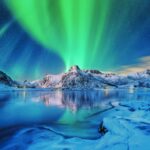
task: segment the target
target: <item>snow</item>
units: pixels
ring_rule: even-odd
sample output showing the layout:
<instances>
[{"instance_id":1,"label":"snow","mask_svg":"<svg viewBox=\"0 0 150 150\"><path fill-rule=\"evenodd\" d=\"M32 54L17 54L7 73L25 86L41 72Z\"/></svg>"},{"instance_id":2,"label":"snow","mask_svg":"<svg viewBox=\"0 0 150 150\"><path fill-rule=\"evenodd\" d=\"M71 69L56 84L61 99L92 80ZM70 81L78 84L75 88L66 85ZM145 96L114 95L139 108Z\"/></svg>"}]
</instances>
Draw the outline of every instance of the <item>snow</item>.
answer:
<instances>
[{"instance_id":1,"label":"snow","mask_svg":"<svg viewBox=\"0 0 150 150\"><path fill-rule=\"evenodd\" d=\"M108 131L101 141L101 149L105 149L107 140L108 149L116 149L120 150L124 149L139 150L149 150L150 143L149 142L150 130L149 132L150 126L150 116L149 112L150 106L149 107L150 102L139 101L136 101L132 102L120 102L119 106L114 109L116 110L111 110L110 115L103 119L103 124L108 130Z\"/></svg>"},{"instance_id":2,"label":"snow","mask_svg":"<svg viewBox=\"0 0 150 150\"><path fill-rule=\"evenodd\" d=\"M1 74L5 77L6 81L5 82L7 82L13 84L9 86L13 86L21 88L42 88L61 89L70 89L74 90L79 89L77 90L86 89L95 89L114 88L126 88L135 87L133 88L139 87L150 88L150 70L146 70L142 72L139 72L126 75L122 75L110 73L103 73L97 70L82 70L77 66L72 66L69 70L68 72L54 75L53 74L49 74L45 76L42 80L28 81L20 82L14 81L8 76L5 73ZM1 84L1 82L3 83L4 81L0 81Z\"/></svg>"},{"instance_id":3,"label":"snow","mask_svg":"<svg viewBox=\"0 0 150 150\"><path fill-rule=\"evenodd\" d=\"M98 128L98 124L102 123L107 130L107 131L104 135L100 135L100 132L98 137L94 139L89 139L82 137L70 136L74 134L81 135L83 134L76 131L67 127L62 130L58 130L59 128L55 130L55 127L45 126L38 126L30 128L25 128L21 130L15 135L11 139L8 144L1 150L6 150L15 148L22 149L22 148L30 150L38 150L42 149L43 150L56 149L61 150L66 149L77 150L82 148L82 150L92 150L90 149L99 150L130 150L128 149L135 150L149 150L150 144L149 140L150 138L150 101L139 101L133 100L135 101L112 101L110 104L115 107L100 115L104 116L101 120L98 115L92 116L90 123L87 119L87 125L88 123L93 126L92 130L90 128L87 132L89 135L94 133L90 131L95 130L94 127L95 124ZM67 130L69 136L65 135ZM31 142L33 144L27 144Z\"/></svg>"},{"instance_id":4,"label":"snow","mask_svg":"<svg viewBox=\"0 0 150 150\"><path fill-rule=\"evenodd\" d=\"M149 70L142 72L126 75L119 75L111 73L102 73L97 70L80 70L78 66L72 66L68 72L56 75L48 75L43 78L43 80L36 81L30 83L34 83L38 87L45 88L50 87L54 89L62 89L66 88L73 89L99 89L111 87L112 88L116 87L121 88L140 87L150 88L150 75L148 71Z\"/></svg>"},{"instance_id":5,"label":"snow","mask_svg":"<svg viewBox=\"0 0 150 150\"><path fill-rule=\"evenodd\" d=\"M37 86L42 88L55 87L58 85L62 78L62 75L64 74L59 74L57 75L46 75L43 79L43 80L32 82L33 83L36 85L37 83Z\"/></svg>"},{"instance_id":6,"label":"snow","mask_svg":"<svg viewBox=\"0 0 150 150\"><path fill-rule=\"evenodd\" d=\"M14 88L7 85L3 84L0 83L0 91L7 91L14 90Z\"/></svg>"}]
</instances>

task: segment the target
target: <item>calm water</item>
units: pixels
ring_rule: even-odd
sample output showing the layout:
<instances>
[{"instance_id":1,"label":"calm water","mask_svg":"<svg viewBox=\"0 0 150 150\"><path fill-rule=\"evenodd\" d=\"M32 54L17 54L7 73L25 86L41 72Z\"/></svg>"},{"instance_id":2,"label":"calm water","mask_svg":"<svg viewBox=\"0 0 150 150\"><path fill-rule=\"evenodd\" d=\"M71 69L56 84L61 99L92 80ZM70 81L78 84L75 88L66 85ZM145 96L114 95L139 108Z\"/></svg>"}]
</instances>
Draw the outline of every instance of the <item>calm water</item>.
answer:
<instances>
[{"instance_id":1,"label":"calm water","mask_svg":"<svg viewBox=\"0 0 150 150\"><path fill-rule=\"evenodd\" d=\"M37 150L46 149L72 149L66 146L69 144L64 142L67 140L71 140L75 138L79 140L98 140L101 136L99 132L98 133L98 128L102 118L107 114L107 110L112 109L111 103L116 103L120 101L148 100L150 96L149 91L145 89L141 90L112 90L90 91L77 91L63 92L57 91L53 92L47 91L24 91L26 90L9 92L6 91L0 92L0 149L9 150L16 150L33 149ZM76 144L76 141L73 142Z\"/></svg>"}]
</instances>

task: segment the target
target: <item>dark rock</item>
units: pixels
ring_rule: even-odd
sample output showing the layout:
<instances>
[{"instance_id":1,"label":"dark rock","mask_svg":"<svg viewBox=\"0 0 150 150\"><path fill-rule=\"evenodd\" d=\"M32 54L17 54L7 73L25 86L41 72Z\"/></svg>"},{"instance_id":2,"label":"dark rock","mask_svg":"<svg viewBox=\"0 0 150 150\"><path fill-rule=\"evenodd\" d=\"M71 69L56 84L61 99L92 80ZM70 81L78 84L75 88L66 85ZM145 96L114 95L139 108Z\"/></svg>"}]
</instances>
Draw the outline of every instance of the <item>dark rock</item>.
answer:
<instances>
[{"instance_id":1,"label":"dark rock","mask_svg":"<svg viewBox=\"0 0 150 150\"><path fill-rule=\"evenodd\" d=\"M71 71L79 71L80 70L79 66L75 65L73 66L69 69L69 73Z\"/></svg>"},{"instance_id":2,"label":"dark rock","mask_svg":"<svg viewBox=\"0 0 150 150\"><path fill-rule=\"evenodd\" d=\"M107 128L103 125L103 122L102 122L99 127L99 133L101 133L103 135L107 133L108 132Z\"/></svg>"},{"instance_id":3,"label":"dark rock","mask_svg":"<svg viewBox=\"0 0 150 150\"><path fill-rule=\"evenodd\" d=\"M15 83L14 82L9 76L4 73L5 72L0 71L0 83L10 86L11 86Z\"/></svg>"},{"instance_id":4,"label":"dark rock","mask_svg":"<svg viewBox=\"0 0 150 150\"><path fill-rule=\"evenodd\" d=\"M150 75L150 69L147 69L146 72L146 74Z\"/></svg>"},{"instance_id":5,"label":"dark rock","mask_svg":"<svg viewBox=\"0 0 150 150\"><path fill-rule=\"evenodd\" d=\"M85 70L86 73L90 73L97 74L101 74L103 73L98 70Z\"/></svg>"}]
</instances>

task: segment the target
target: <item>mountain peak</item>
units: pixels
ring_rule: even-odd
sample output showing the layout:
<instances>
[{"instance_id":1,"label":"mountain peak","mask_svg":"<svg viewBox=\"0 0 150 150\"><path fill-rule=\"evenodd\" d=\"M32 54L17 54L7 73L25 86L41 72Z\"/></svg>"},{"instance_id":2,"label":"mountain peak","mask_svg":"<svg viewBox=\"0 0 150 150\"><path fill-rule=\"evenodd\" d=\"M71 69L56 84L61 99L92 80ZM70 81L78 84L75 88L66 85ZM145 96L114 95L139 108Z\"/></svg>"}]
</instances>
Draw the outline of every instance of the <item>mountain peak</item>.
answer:
<instances>
[{"instance_id":1,"label":"mountain peak","mask_svg":"<svg viewBox=\"0 0 150 150\"><path fill-rule=\"evenodd\" d=\"M110 73L103 73L98 70L80 70L80 68L76 65L75 65L71 67L70 68L68 72L56 75L50 75L52 74L47 75L41 80L34 81L30 82L26 81L22 82L18 82L11 79L8 75L3 72L0 71L0 85L2 84L7 85L12 87L25 88L42 88L61 89L97 89L110 87L110 86L115 88L118 87L122 88L133 87L139 87L150 88L150 69L148 69L142 72L140 72L133 74L129 74L124 76Z\"/></svg>"},{"instance_id":2,"label":"mountain peak","mask_svg":"<svg viewBox=\"0 0 150 150\"><path fill-rule=\"evenodd\" d=\"M80 69L78 65L75 65L70 67L69 72L71 71L74 72L80 71Z\"/></svg>"}]
</instances>

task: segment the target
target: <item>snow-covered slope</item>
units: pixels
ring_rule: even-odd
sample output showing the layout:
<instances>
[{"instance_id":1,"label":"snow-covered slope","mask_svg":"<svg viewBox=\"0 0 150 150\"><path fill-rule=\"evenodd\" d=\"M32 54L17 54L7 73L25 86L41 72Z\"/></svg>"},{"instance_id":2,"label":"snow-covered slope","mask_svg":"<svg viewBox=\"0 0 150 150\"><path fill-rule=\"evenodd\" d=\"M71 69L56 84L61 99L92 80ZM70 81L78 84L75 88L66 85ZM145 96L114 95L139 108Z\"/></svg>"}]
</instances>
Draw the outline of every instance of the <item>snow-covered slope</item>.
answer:
<instances>
[{"instance_id":1,"label":"snow-covered slope","mask_svg":"<svg viewBox=\"0 0 150 150\"><path fill-rule=\"evenodd\" d=\"M145 87L149 88L150 86L150 70L147 70L143 72L132 74L126 75L119 75L112 73L103 73L97 70L79 70L81 69L77 66L72 66L69 70L68 72L57 75L47 75L41 80L39 80L31 82L35 87L44 88L51 88L58 89L56 88L63 89L95 89L102 88L113 87L117 88L117 87L121 88L130 87Z\"/></svg>"},{"instance_id":2,"label":"snow-covered slope","mask_svg":"<svg viewBox=\"0 0 150 150\"><path fill-rule=\"evenodd\" d=\"M128 75L127 78L129 79L130 83L135 82L133 84L137 87L145 87L150 88L150 70L148 69L143 72L140 72Z\"/></svg>"},{"instance_id":3,"label":"snow-covered slope","mask_svg":"<svg viewBox=\"0 0 150 150\"><path fill-rule=\"evenodd\" d=\"M61 81L63 74L53 75L49 75L51 74L47 75L41 80L38 80L30 82L30 83L36 87L41 88L54 88L55 87L56 88L59 84Z\"/></svg>"},{"instance_id":4,"label":"snow-covered slope","mask_svg":"<svg viewBox=\"0 0 150 150\"><path fill-rule=\"evenodd\" d=\"M120 75L112 73L103 73L97 70L82 70L77 66L72 66L69 70L68 72L55 75L50 74L46 75L43 79L29 82L25 80L24 82L18 82L14 81L8 76L2 72L0 72L0 83L10 86L13 86L21 88L42 88L61 89L97 89L111 87L111 88L115 88L142 87L150 88L150 70L144 70L146 71L127 75Z\"/></svg>"},{"instance_id":5,"label":"snow-covered slope","mask_svg":"<svg viewBox=\"0 0 150 150\"><path fill-rule=\"evenodd\" d=\"M72 66L69 71L63 74L55 75L47 75L41 80L34 81L31 83L37 86L35 87L47 88L72 89L90 89L101 88L105 88L108 86L112 86L116 87L117 86L112 83L109 83L103 78L99 75L102 75L102 73L98 71L94 70L79 70L81 69L77 66Z\"/></svg>"}]
</instances>

